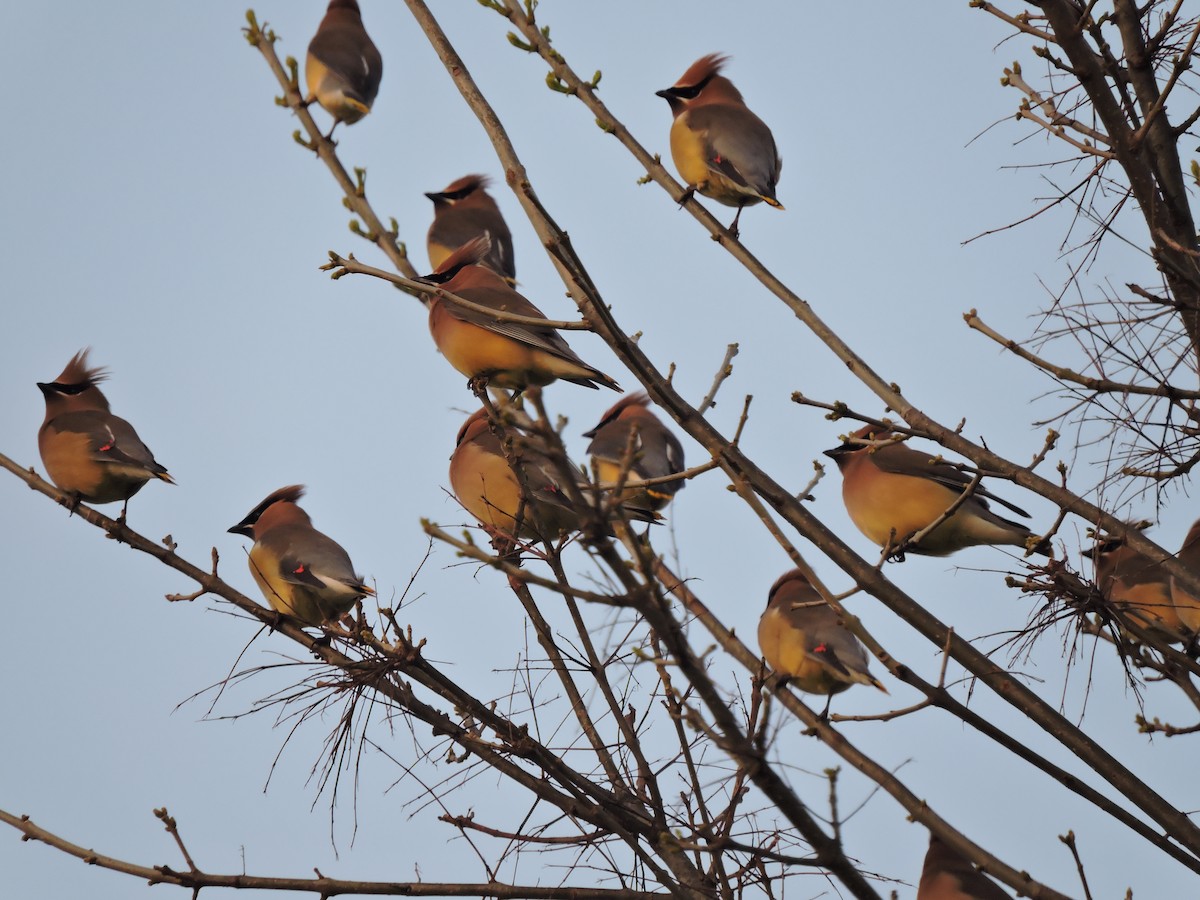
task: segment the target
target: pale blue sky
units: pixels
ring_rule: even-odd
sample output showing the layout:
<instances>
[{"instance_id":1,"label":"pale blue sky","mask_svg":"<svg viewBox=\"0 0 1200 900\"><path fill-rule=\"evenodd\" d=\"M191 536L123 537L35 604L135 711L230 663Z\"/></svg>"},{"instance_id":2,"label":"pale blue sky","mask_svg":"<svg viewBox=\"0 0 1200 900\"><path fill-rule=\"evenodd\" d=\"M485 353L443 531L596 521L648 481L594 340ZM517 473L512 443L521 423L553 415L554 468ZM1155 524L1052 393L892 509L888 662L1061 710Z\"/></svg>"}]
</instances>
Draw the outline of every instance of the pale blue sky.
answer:
<instances>
[{"instance_id":1,"label":"pale blue sky","mask_svg":"<svg viewBox=\"0 0 1200 900\"><path fill-rule=\"evenodd\" d=\"M345 228L349 217L324 166L290 140L295 120L271 101L279 90L263 59L240 37L245 2L99 4L45 0L0 8L0 73L12 89L0 182L0 242L6 250L4 352L0 354L0 451L40 470L35 437L44 409L34 382L53 378L81 346L113 372L105 392L179 482L150 485L131 502L130 524L154 539L169 533L197 565L219 548L222 575L255 597L241 538L224 532L273 488L303 481L314 523L339 541L392 603L426 553L420 517L456 526L467 518L445 492L447 459L472 397L429 340L424 309L386 284L318 272L330 248L378 264L380 256ZM959 2L921 12L893 3L754 5L731 19L729 3L676 3L542 3L538 16L578 72L603 69L602 98L648 148L667 155L668 106L655 95L702 53L730 53L727 73L774 132L784 161L778 196L788 210L748 209L742 218L743 241L881 372L925 410L1021 460L1040 448L1048 383L965 327L960 313L974 307L1000 331L1024 337L1064 274L1059 245L1068 221L1062 212L965 247L962 240L1030 213L1051 190L1036 171L1005 168L1066 155L1008 118L1020 97L998 85L1003 65L1034 59L997 21ZM179 703L225 676L257 629L208 598L177 606L161 598L193 587L164 567L117 546L10 477L0 479L10 636L0 662L3 753L0 805L95 850L145 864L182 862L150 809L165 804L177 818L199 866L211 871L431 880L486 877L410 781L378 751L365 753L356 811L343 797L331 835L327 802L306 778L334 718L301 728L271 768L288 728L270 714L206 723L207 700ZM743 447L782 482L798 490L845 427L788 401L793 390L882 414L869 392L655 185L638 186L638 165L575 101L545 89L543 63L509 46L502 18L462 0L434 5L456 46L505 123L543 202L569 234L618 319L697 401L732 340L742 347L713 419L731 432L746 393L755 397ZM1129 841L1123 831L945 715L932 711L890 723L843 726L850 737L971 837L1063 892L1080 895L1072 861L1054 836L1075 829L1097 898L1194 896L1196 880L1178 865ZM368 194L381 216L395 216L419 271L432 207L423 195L469 172L487 172L514 233L520 288L552 318L572 314L561 285L504 183L485 136L401 5L364 1L364 19L386 62L373 115L338 134L343 163L368 167ZM400 616L456 678L498 697L531 637L504 581L436 546ZM690 485L668 514L683 566L701 596L744 636L751 636L769 586L789 563L714 472ZM1198 807L1194 737L1150 741L1134 732L1135 705L1107 648L1066 676L1058 639L1049 635L1021 667L1037 690L1185 811ZM1024 622L1037 601L1005 588L1000 572L1020 566L1007 551L983 547L946 560L912 558L886 574L984 649ZM916 883L927 837L891 799L844 771L842 809L864 804L843 835L866 869ZM144 887L0 831L0 868L12 897L141 897ZM894 655L934 681L937 652L867 597L851 604ZM774 748L812 803L821 804L820 771L837 760L789 722ZM278 0L254 9L280 33L279 54L301 57L325 4ZM546 392L577 453L612 396L562 384ZM867 557L873 552L843 514L836 471L817 487L814 509ZM1115 246L1083 279L1088 285L1148 278L1145 258ZM980 689L971 705L1072 770L1071 760ZM231 716L298 676L285 669L231 689L211 715ZM885 675L892 697L859 688L835 700L836 712L877 712L918 699ZM409 762L429 733L376 722L371 736L394 757ZM450 812L494 813L505 801L486 777L449 798ZM306 663L284 638L259 636L242 664ZM596 337L569 335L576 351L630 388L635 384ZM1155 534L1175 548L1196 511L1178 496ZM1190 724L1173 687L1148 688L1148 713ZM534 855L502 876L527 882L560 878ZM1050 522L1050 506L1003 484L996 490ZM839 590L849 581L814 553L815 567ZM804 879L791 890L815 896L827 885ZM1085 466L1071 477L1080 489L1096 481ZM1148 504L1125 512L1154 518Z\"/></svg>"}]
</instances>

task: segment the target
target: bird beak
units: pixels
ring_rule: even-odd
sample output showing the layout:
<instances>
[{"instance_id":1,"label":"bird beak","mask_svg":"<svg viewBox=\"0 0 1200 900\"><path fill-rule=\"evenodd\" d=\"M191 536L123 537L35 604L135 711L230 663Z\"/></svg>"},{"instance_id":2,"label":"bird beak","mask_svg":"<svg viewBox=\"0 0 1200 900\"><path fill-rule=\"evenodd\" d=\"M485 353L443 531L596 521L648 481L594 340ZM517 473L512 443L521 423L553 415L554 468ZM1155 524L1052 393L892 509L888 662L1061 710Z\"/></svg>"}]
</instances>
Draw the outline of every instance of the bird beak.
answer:
<instances>
[{"instance_id":1,"label":"bird beak","mask_svg":"<svg viewBox=\"0 0 1200 900\"><path fill-rule=\"evenodd\" d=\"M660 90L655 92L655 95L669 100L673 95L671 88Z\"/></svg>"},{"instance_id":2,"label":"bird beak","mask_svg":"<svg viewBox=\"0 0 1200 900\"><path fill-rule=\"evenodd\" d=\"M424 195L430 200L436 203L442 199L442 195L440 193L426 192Z\"/></svg>"},{"instance_id":3,"label":"bird beak","mask_svg":"<svg viewBox=\"0 0 1200 900\"><path fill-rule=\"evenodd\" d=\"M253 537L253 526L244 522L241 522L236 525L227 529L227 533L239 534L248 537Z\"/></svg>"}]
</instances>

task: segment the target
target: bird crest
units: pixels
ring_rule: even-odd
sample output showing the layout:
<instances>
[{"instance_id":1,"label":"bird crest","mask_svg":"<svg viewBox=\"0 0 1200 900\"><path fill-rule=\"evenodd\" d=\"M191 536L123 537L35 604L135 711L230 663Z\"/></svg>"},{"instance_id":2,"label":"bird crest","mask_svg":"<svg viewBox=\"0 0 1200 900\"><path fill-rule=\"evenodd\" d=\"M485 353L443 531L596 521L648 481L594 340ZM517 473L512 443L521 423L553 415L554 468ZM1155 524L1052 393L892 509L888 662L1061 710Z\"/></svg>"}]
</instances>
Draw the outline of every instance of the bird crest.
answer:
<instances>
[{"instance_id":1,"label":"bird crest","mask_svg":"<svg viewBox=\"0 0 1200 900\"><path fill-rule=\"evenodd\" d=\"M476 191L485 188L492 182L488 176L481 174L469 174L452 182L440 192L430 193L425 195L436 203L440 201L448 201L452 202L461 200Z\"/></svg>"},{"instance_id":2,"label":"bird crest","mask_svg":"<svg viewBox=\"0 0 1200 900\"><path fill-rule=\"evenodd\" d=\"M490 236L486 233L473 239L451 253L435 271L424 279L433 283L442 284L449 281L463 268L469 265L479 265L487 256L491 249L492 243Z\"/></svg>"},{"instance_id":3,"label":"bird crest","mask_svg":"<svg viewBox=\"0 0 1200 900\"><path fill-rule=\"evenodd\" d=\"M88 362L88 355L91 348L84 348L74 355L62 372L55 380L54 384L60 388L72 388L67 393L77 393L87 388L95 386L109 376L107 370L101 367L89 367Z\"/></svg>"},{"instance_id":4,"label":"bird crest","mask_svg":"<svg viewBox=\"0 0 1200 900\"><path fill-rule=\"evenodd\" d=\"M590 431L583 433L582 437L595 437L601 428L620 418L622 413L631 408L648 408L650 401L647 393L642 391L632 393L622 398L605 412L600 422Z\"/></svg>"},{"instance_id":5,"label":"bird crest","mask_svg":"<svg viewBox=\"0 0 1200 900\"><path fill-rule=\"evenodd\" d=\"M714 76L720 73L724 65L731 58L724 54L713 53L702 57L693 63L678 80L675 85L676 88L687 88L698 87Z\"/></svg>"},{"instance_id":6,"label":"bird crest","mask_svg":"<svg viewBox=\"0 0 1200 900\"><path fill-rule=\"evenodd\" d=\"M291 485L278 489L270 494L247 514L242 521L228 531L232 533L236 533L251 536L250 532L268 508L279 502L297 503L305 494L305 489L303 485Z\"/></svg>"}]
</instances>

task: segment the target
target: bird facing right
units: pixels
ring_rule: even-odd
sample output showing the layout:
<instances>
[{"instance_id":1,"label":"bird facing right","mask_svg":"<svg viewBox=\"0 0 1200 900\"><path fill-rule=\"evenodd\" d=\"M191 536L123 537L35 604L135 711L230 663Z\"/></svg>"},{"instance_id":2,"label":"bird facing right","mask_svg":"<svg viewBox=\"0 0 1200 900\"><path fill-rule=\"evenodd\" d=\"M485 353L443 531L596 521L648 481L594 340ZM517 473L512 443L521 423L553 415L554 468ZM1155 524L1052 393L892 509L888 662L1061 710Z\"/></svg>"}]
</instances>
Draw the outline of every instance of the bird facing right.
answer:
<instances>
[{"instance_id":1,"label":"bird facing right","mask_svg":"<svg viewBox=\"0 0 1200 900\"><path fill-rule=\"evenodd\" d=\"M1178 617L1185 628L1192 634L1200 633L1200 599L1176 583L1175 577L1171 575L1170 584L1172 602ZM1200 576L1200 519L1191 525L1178 556L1179 561L1192 572Z\"/></svg>"},{"instance_id":2,"label":"bird facing right","mask_svg":"<svg viewBox=\"0 0 1200 900\"><path fill-rule=\"evenodd\" d=\"M1011 900L1010 896L992 881L979 872L969 861L931 833L930 841L917 891L916 900Z\"/></svg>"},{"instance_id":3,"label":"bird facing right","mask_svg":"<svg viewBox=\"0 0 1200 900\"><path fill-rule=\"evenodd\" d=\"M762 202L783 210L775 189L780 175L781 163L772 133L766 124L747 107L741 94L729 79L720 74L728 57L711 54L696 60L671 88L655 92L669 103L673 117L670 139L672 157L679 174L689 188L738 210L729 229L736 238L742 208Z\"/></svg>"},{"instance_id":4,"label":"bird facing right","mask_svg":"<svg viewBox=\"0 0 1200 900\"><path fill-rule=\"evenodd\" d=\"M831 696L857 684L871 685L887 693L886 688L869 672L867 651L860 641L841 623L839 613L826 602L799 569L793 569L780 577L770 589L767 606L759 621L758 638L761 652L773 670L785 676L802 691Z\"/></svg>"},{"instance_id":5,"label":"bird facing right","mask_svg":"<svg viewBox=\"0 0 1200 900\"><path fill-rule=\"evenodd\" d=\"M1095 582L1103 597L1124 610L1134 622L1158 637L1173 643L1183 642L1185 634L1185 628L1172 597L1170 579L1158 563L1129 546L1121 539L1098 541L1092 551L1095 568Z\"/></svg>"},{"instance_id":6,"label":"bird facing right","mask_svg":"<svg viewBox=\"0 0 1200 900\"><path fill-rule=\"evenodd\" d=\"M357 0L331 0L326 13L308 47L305 66L305 79L308 92L305 104L316 100L335 120L326 138L330 139L339 122L353 124L368 114L377 95L382 75L382 57L364 28Z\"/></svg>"},{"instance_id":7,"label":"bird facing right","mask_svg":"<svg viewBox=\"0 0 1200 900\"><path fill-rule=\"evenodd\" d=\"M358 599L376 592L357 576L347 552L337 543L313 527L309 515L296 504L305 493L302 485L291 485L272 492L240 522L227 531L251 538L254 542L249 555L249 566L254 579L271 607L310 626L318 626L336 619L353 608Z\"/></svg>"}]
</instances>

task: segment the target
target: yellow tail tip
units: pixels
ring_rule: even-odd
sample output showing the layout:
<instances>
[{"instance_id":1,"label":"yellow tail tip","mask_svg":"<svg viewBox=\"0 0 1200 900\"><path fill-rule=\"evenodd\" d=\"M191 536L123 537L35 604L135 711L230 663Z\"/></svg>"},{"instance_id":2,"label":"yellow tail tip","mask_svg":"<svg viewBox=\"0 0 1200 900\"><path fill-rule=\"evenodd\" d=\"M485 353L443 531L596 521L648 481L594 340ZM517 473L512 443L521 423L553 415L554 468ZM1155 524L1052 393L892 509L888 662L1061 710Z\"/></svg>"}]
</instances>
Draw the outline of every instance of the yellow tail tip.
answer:
<instances>
[{"instance_id":1,"label":"yellow tail tip","mask_svg":"<svg viewBox=\"0 0 1200 900\"><path fill-rule=\"evenodd\" d=\"M765 203L772 207L776 208L780 210L786 210L782 203L772 198L766 197L765 196L761 198Z\"/></svg>"}]
</instances>

